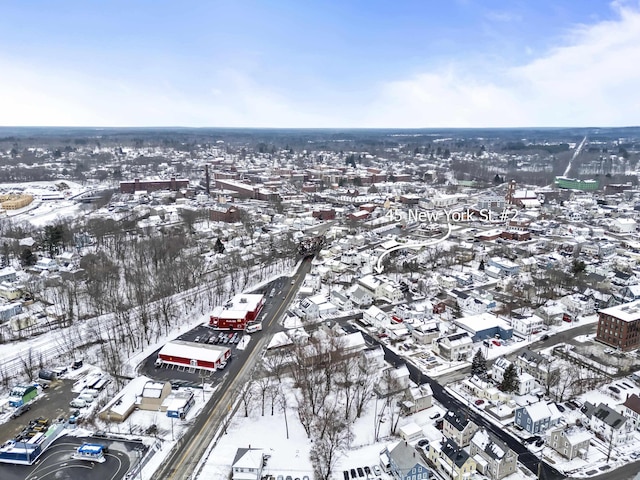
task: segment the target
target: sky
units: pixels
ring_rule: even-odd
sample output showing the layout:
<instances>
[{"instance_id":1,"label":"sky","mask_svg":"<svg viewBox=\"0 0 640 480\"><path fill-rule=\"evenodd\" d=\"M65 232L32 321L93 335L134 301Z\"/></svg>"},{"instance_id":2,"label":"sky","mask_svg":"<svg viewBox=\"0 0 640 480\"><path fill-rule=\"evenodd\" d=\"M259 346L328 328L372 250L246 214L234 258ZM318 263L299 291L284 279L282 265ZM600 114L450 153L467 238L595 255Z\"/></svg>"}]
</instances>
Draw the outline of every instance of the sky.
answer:
<instances>
[{"instance_id":1,"label":"sky","mask_svg":"<svg viewBox=\"0 0 640 480\"><path fill-rule=\"evenodd\" d=\"M608 1L588 0L308 0L56 0L0 0L0 126L152 126L314 128L435 128L640 126L640 0Z\"/></svg>"}]
</instances>

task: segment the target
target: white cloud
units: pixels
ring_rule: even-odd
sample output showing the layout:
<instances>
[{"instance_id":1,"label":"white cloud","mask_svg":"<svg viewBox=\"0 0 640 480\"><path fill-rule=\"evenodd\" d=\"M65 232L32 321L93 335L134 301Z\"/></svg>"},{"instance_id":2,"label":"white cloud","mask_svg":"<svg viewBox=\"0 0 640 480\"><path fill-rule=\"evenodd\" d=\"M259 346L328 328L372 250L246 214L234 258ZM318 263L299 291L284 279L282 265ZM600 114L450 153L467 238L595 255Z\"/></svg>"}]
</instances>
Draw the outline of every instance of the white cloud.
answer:
<instances>
[{"instance_id":1,"label":"white cloud","mask_svg":"<svg viewBox=\"0 0 640 480\"><path fill-rule=\"evenodd\" d=\"M640 56L640 13L638 9L616 4L618 19L575 28L566 36L564 44L522 66L517 66L494 71L490 81L458 64L450 64L446 70L416 75L411 78L389 82L381 86L378 99L370 110L367 119L369 126L434 127L562 126L619 126L640 124L640 67L636 61Z\"/></svg>"}]
</instances>

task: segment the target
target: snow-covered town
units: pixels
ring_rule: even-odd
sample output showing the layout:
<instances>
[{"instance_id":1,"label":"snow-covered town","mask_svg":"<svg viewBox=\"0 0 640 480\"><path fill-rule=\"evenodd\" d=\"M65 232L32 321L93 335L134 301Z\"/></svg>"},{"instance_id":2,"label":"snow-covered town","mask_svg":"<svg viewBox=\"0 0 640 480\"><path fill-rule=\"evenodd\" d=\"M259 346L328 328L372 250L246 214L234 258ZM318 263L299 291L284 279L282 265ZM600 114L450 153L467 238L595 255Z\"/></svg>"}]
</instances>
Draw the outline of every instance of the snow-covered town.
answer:
<instances>
[{"instance_id":1,"label":"snow-covered town","mask_svg":"<svg viewBox=\"0 0 640 480\"><path fill-rule=\"evenodd\" d=\"M251 143L224 132L190 132L175 146L159 145L154 138L130 140L125 131L106 132L81 142L62 135L32 148L30 138L19 139L19 147L0 148L5 183L1 184L0 355L0 479L44 478L74 462L90 467L85 478L286 480L301 479L428 479L629 478L640 469L637 443L640 439L640 242L639 135L623 140L587 132L554 132L550 138L533 137L514 148L506 138L381 136L387 140L372 149L346 149L356 143L325 138L323 150L312 149L307 132L289 140ZM599 160L605 174L579 180ZM576 178L561 174L558 157Z\"/></svg>"}]
</instances>

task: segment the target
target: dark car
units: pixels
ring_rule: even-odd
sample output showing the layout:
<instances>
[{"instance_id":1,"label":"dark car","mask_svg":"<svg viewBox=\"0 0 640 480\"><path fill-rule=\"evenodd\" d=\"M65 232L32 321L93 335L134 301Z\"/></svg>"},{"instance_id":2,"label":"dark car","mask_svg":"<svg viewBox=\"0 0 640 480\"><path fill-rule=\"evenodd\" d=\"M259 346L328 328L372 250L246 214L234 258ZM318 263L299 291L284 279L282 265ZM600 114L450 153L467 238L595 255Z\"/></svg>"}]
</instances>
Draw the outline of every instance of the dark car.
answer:
<instances>
[{"instance_id":1,"label":"dark car","mask_svg":"<svg viewBox=\"0 0 640 480\"><path fill-rule=\"evenodd\" d=\"M349 480L349 472L345 470L344 472L343 470L343 474L344 480Z\"/></svg>"},{"instance_id":2,"label":"dark car","mask_svg":"<svg viewBox=\"0 0 640 480\"><path fill-rule=\"evenodd\" d=\"M544 439L540 439L536 441L535 444L537 447L541 447L544 443Z\"/></svg>"},{"instance_id":3,"label":"dark car","mask_svg":"<svg viewBox=\"0 0 640 480\"><path fill-rule=\"evenodd\" d=\"M364 470L367 475L371 474L371 470L369 466L366 466L365 465Z\"/></svg>"},{"instance_id":4,"label":"dark car","mask_svg":"<svg viewBox=\"0 0 640 480\"><path fill-rule=\"evenodd\" d=\"M550 338L548 334L545 334L540 337L540 341L545 341L549 339Z\"/></svg>"},{"instance_id":5,"label":"dark car","mask_svg":"<svg viewBox=\"0 0 640 480\"><path fill-rule=\"evenodd\" d=\"M620 393L620 390L617 388L613 386L608 386L608 389L614 392L615 393Z\"/></svg>"},{"instance_id":6,"label":"dark car","mask_svg":"<svg viewBox=\"0 0 640 480\"><path fill-rule=\"evenodd\" d=\"M355 479L357 476L356 470L352 468L350 471L351 477L351 479Z\"/></svg>"},{"instance_id":7,"label":"dark car","mask_svg":"<svg viewBox=\"0 0 640 480\"><path fill-rule=\"evenodd\" d=\"M561 412L565 412L565 407L560 404L556 404L557 409Z\"/></svg>"},{"instance_id":8,"label":"dark car","mask_svg":"<svg viewBox=\"0 0 640 480\"><path fill-rule=\"evenodd\" d=\"M360 477L364 477L365 476L364 471L361 467L357 467L358 476Z\"/></svg>"}]
</instances>

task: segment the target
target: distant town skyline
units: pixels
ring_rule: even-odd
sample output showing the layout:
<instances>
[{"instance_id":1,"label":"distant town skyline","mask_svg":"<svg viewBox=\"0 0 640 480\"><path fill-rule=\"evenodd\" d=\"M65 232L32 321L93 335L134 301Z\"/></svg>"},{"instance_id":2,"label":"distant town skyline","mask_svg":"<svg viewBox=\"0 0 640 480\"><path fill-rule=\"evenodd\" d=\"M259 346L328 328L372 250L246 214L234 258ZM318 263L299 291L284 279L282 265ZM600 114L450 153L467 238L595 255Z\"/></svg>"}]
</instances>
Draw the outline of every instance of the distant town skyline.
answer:
<instances>
[{"instance_id":1,"label":"distant town skyline","mask_svg":"<svg viewBox=\"0 0 640 480\"><path fill-rule=\"evenodd\" d=\"M323 128L415 128L639 126L640 98L640 1L561 0L534 2L459 0L443 2L363 0L302 2L290 0L221 2L119 1L96 2L35 0L30 2L1 1L4 28L0 29L0 126L141 126Z\"/></svg>"}]
</instances>

